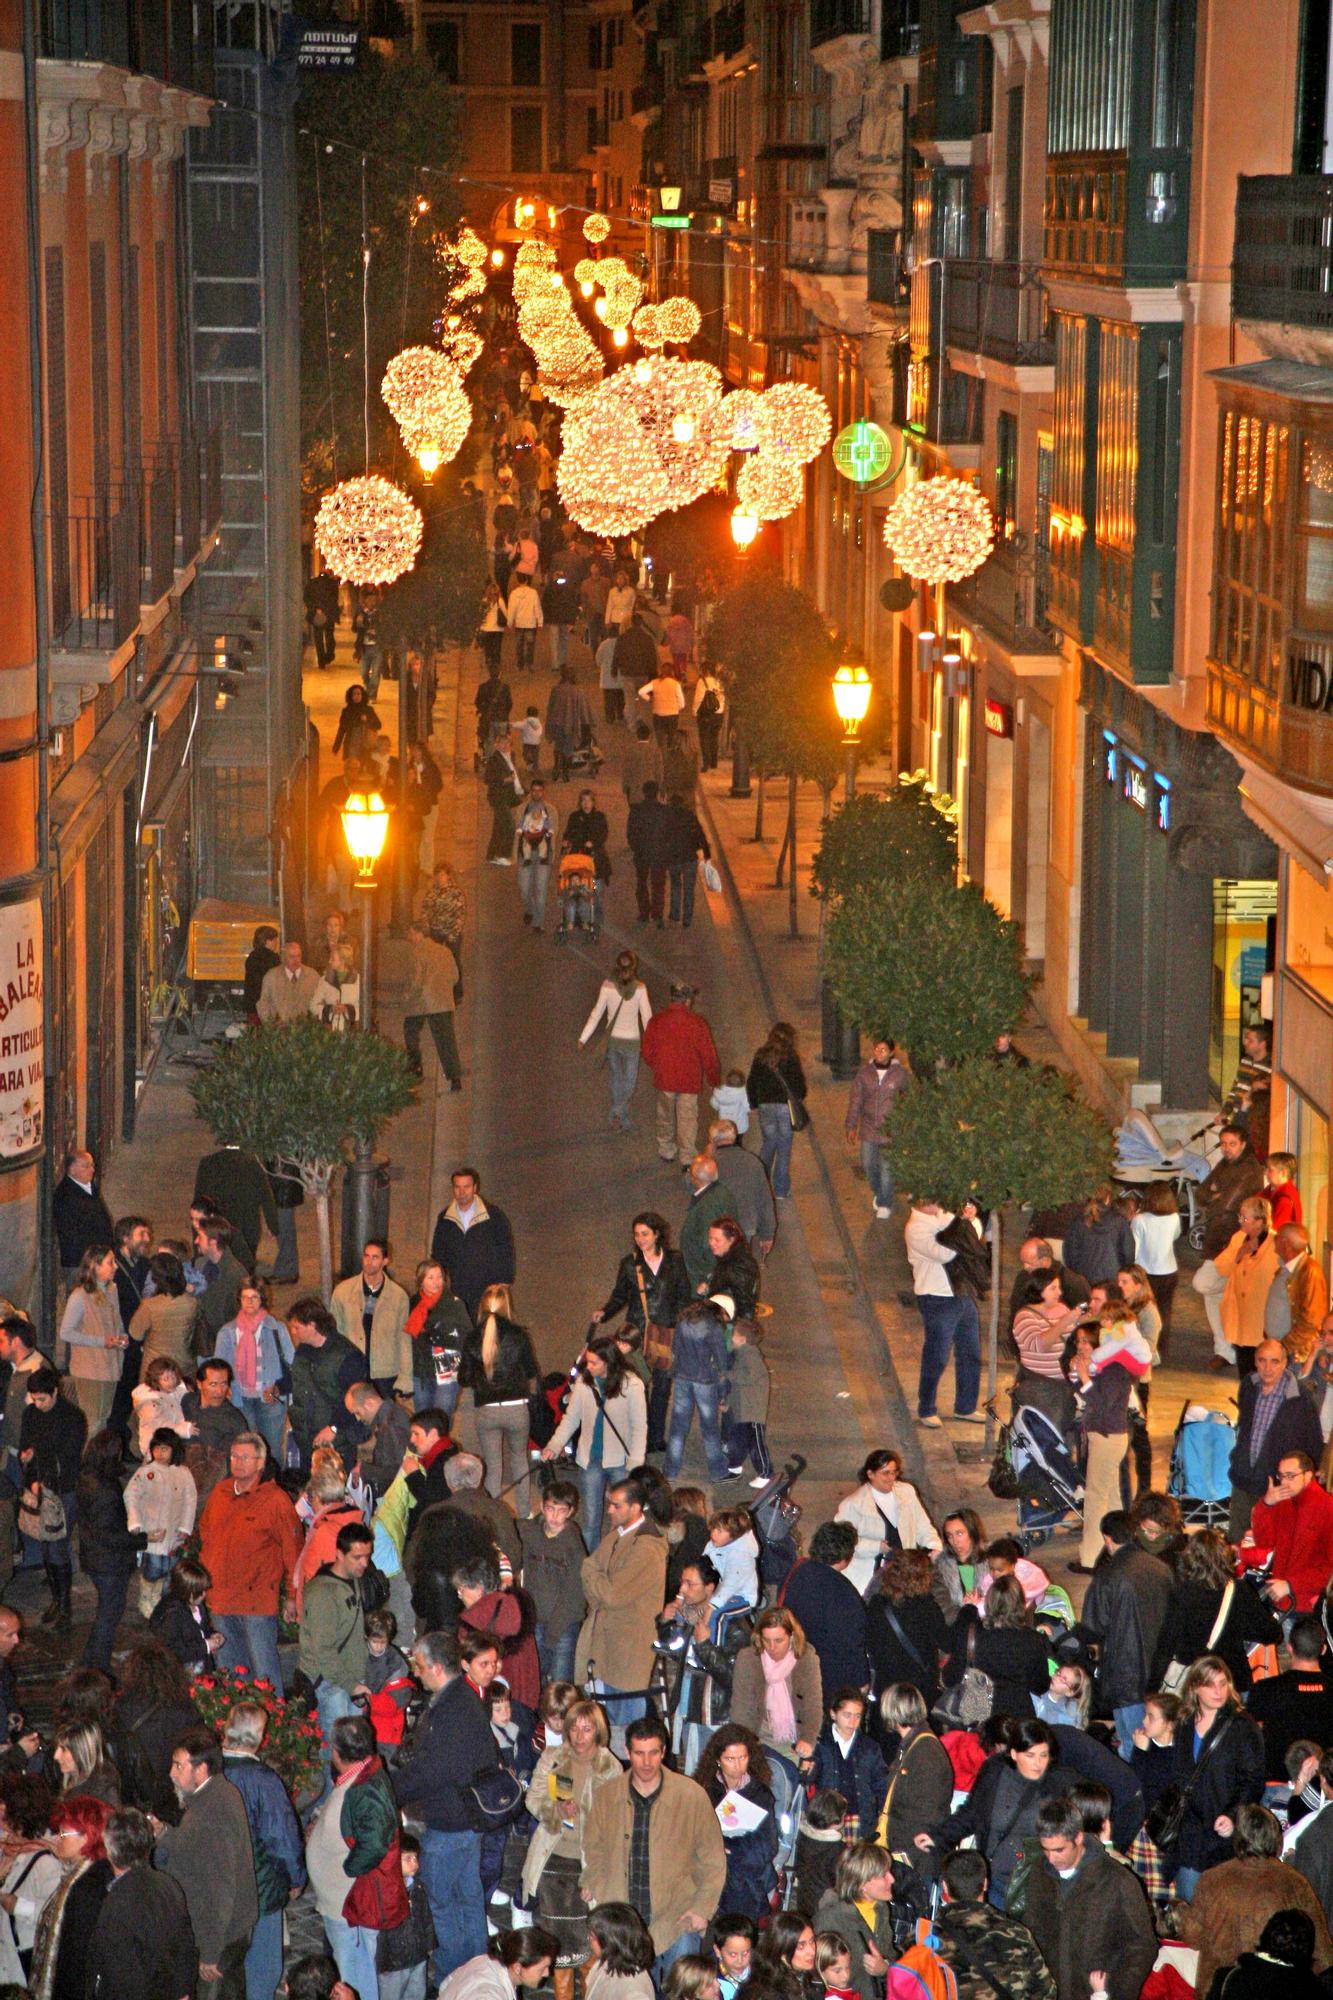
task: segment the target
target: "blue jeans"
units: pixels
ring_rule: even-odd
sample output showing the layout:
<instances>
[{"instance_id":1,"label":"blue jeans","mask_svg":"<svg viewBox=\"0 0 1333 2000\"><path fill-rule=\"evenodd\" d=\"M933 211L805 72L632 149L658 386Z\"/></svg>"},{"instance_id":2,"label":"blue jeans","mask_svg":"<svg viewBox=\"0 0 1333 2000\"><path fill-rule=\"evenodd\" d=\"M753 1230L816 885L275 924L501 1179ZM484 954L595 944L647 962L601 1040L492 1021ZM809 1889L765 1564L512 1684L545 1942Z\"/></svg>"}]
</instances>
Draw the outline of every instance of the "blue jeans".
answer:
<instances>
[{"instance_id":1,"label":"blue jeans","mask_svg":"<svg viewBox=\"0 0 1333 2000\"><path fill-rule=\"evenodd\" d=\"M579 1469L578 1475L582 1493L583 1526L585 1538L594 1549L600 1538L607 1488L614 1479L622 1475L623 1468L609 1468L593 1465Z\"/></svg>"},{"instance_id":2,"label":"blue jeans","mask_svg":"<svg viewBox=\"0 0 1333 2000\"><path fill-rule=\"evenodd\" d=\"M1177 1870L1174 1881L1176 1901L1191 1901L1202 1871L1194 1868L1182 1867Z\"/></svg>"},{"instance_id":3,"label":"blue jeans","mask_svg":"<svg viewBox=\"0 0 1333 2000\"><path fill-rule=\"evenodd\" d=\"M955 1363L955 1414L968 1414L975 1411L980 1383L980 1337L976 1302L969 1297L943 1297L919 1296L917 1301L923 1319L925 1335L921 1361L918 1395L918 1416L924 1417L936 1414L936 1392L952 1351Z\"/></svg>"},{"instance_id":4,"label":"blue jeans","mask_svg":"<svg viewBox=\"0 0 1333 2000\"><path fill-rule=\"evenodd\" d=\"M672 865L669 870L670 899L669 916L672 921L681 920L686 927L691 925L694 912L697 872L696 863L692 860L688 865Z\"/></svg>"},{"instance_id":5,"label":"blue jeans","mask_svg":"<svg viewBox=\"0 0 1333 2000\"><path fill-rule=\"evenodd\" d=\"M678 1939L656 1958L651 1969L654 1984L660 1993L672 1966L681 1956L700 1953L702 1946L702 1933L683 1933Z\"/></svg>"},{"instance_id":6,"label":"blue jeans","mask_svg":"<svg viewBox=\"0 0 1333 2000\"><path fill-rule=\"evenodd\" d=\"M789 1105L784 1104L762 1104L757 1108L762 1137L759 1156L770 1176L774 1196L791 1197L790 1165L793 1137L793 1130Z\"/></svg>"},{"instance_id":7,"label":"blue jeans","mask_svg":"<svg viewBox=\"0 0 1333 2000\"><path fill-rule=\"evenodd\" d=\"M579 1625L575 1624L557 1633L538 1622L534 1633L543 1683L555 1680L572 1680Z\"/></svg>"},{"instance_id":8,"label":"blue jeans","mask_svg":"<svg viewBox=\"0 0 1333 2000\"><path fill-rule=\"evenodd\" d=\"M431 1957L431 1980L436 1985L468 1960L486 1953L487 1931L480 1873L481 1833L469 1830L447 1831L425 1828L421 1834L420 1869L437 1936L437 1947Z\"/></svg>"},{"instance_id":9,"label":"blue jeans","mask_svg":"<svg viewBox=\"0 0 1333 2000\"><path fill-rule=\"evenodd\" d=\"M1146 1712L1144 1703L1140 1702L1115 1708L1113 1715L1120 1756L1126 1762L1132 1761L1134 1730L1141 1726Z\"/></svg>"},{"instance_id":10,"label":"blue jeans","mask_svg":"<svg viewBox=\"0 0 1333 2000\"><path fill-rule=\"evenodd\" d=\"M637 1041L608 1037L607 1058L611 1095L611 1121L629 1128L629 1107L636 1085L639 1063L639 1045Z\"/></svg>"},{"instance_id":11,"label":"blue jeans","mask_svg":"<svg viewBox=\"0 0 1333 2000\"><path fill-rule=\"evenodd\" d=\"M339 1685L322 1677L315 1686L318 1723L323 1740L320 1755L324 1773L324 1780L316 1805L320 1805L332 1789L331 1764L333 1726L337 1720L360 1712L352 1695Z\"/></svg>"},{"instance_id":12,"label":"blue jeans","mask_svg":"<svg viewBox=\"0 0 1333 2000\"><path fill-rule=\"evenodd\" d=\"M282 1972L283 1946L283 1911L279 1909L259 1916L252 1934L245 1961L246 2000L273 2000Z\"/></svg>"},{"instance_id":13,"label":"blue jeans","mask_svg":"<svg viewBox=\"0 0 1333 2000\"><path fill-rule=\"evenodd\" d=\"M358 2000L378 2000L377 1948L379 1932L371 1928L353 1925L339 1917L325 1916L323 1920L326 1936L340 1976L358 1994Z\"/></svg>"},{"instance_id":14,"label":"blue jeans","mask_svg":"<svg viewBox=\"0 0 1333 2000\"><path fill-rule=\"evenodd\" d=\"M451 1421L460 1392L457 1379L447 1383L440 1383L419 1378L414 1381L414 1406L421 1409L438 1409Z\"/></svg>"},{"instance_id":15,"label":"blue jeans","mask_svg":"<svg viewBox=\"0 0 1333 2000\"><path fill-rule=\"evenodd\" d=\"M94 1620L82 1657L82 1665L96 1667L109 1674L111 1670L114 1639L125 1605L132 1570L110 1572L90 1571L90 1575L96 1591L96 1608Z\"/></svg>"},{"instance_id":16,"label":"blue jeans","mask_svg":"<svg viewBox=\"0 0 1333 2000\"><path fill-rule=\"evenodd\" d=\"M715 1481L726 1478L727 1460L721 1442L719 1411L721 1388L718 1383L706 1384L675 1378L668 1424L668 1438L663 1474L670 1481L678 1477L693 1414L697 1410L710 1476Z\"/></svg>"},{"instance_id":17,"label":"blue jeans","mask_svg":"<svg viewBox=\"0 0 1333 2000\"><path fill-rule=\"evenodd\" d=\"M881 1142L861 1140L860 1145L861 1165L877 1206L891 1207L895 1191L885 1146Z\"/></svg>"},{"instance_id":18,"label":"blue jeans","mask_svg":"<svg viewBox=\"0 0 1333 2000\"><path fill-rule=\"evenodd\" d=\"M262 1396L239 1398L239 1406L250 1429L259 1433L265 1440L275 1465L281 1466L283 1438L286 1422L286 1403L280 1400L270 1403L265 1401Z\"/></svg>"},{"instance_id":19,"label":"blue jeans","mask_svg":"<svg viewBox=\"0 0 1333 2000\"><path fill-rule=\"evenodd\" d=\"M244 1667L253 1679L267 1679L276 1691L282 1692L283 1684L277 1637L278 1616L215 1614L213 1621L216 1630L223 1635L224 1643L217 1656L218 1664L226 1668Z\"/></svg>"}]
</instances>

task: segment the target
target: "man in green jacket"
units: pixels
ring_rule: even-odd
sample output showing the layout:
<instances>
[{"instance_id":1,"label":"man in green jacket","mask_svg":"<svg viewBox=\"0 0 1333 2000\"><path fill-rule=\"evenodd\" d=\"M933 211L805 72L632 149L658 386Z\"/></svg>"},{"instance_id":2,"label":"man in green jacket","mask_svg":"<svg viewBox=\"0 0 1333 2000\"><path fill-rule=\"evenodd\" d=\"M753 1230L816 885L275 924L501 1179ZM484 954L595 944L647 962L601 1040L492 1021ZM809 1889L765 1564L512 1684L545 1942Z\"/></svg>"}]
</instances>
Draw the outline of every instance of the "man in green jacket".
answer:
<instances>
[{"instance_id":1,"label":"man in green jacket","mask_svg":"<svg viewBox=\"0 0 1333 2000\"><path fill-rule=\"evenodd\" d=\"M351 1522L338 1531L334 1561L316 1574L305 1587L299 1629L298 1667L314 1687L323 1746L321 1754L325 1770L324 1796L330 1787L330 1745L334 1721L358 1713L358 1698L370 1699L365 1680L368 1659L361 1586L373 1549L373 1532L361 1522Z\"/></svg>"},{"instance_id":2,"label":"man in green jacket","mask_svg":"<svg viewBox=\"0 0 1333 2000\"><path fill-rule=\"evenodd\" d=\"M689 1167L691 1198L680 1232L679 1244L693 1288L696 1292L710 1277L715 1260L708 1241L708 1232L714 1222L734 1212L730 1189L720 1184L717 1164L711 1153L697 1155Z\"/></svg>"}]
</instances>

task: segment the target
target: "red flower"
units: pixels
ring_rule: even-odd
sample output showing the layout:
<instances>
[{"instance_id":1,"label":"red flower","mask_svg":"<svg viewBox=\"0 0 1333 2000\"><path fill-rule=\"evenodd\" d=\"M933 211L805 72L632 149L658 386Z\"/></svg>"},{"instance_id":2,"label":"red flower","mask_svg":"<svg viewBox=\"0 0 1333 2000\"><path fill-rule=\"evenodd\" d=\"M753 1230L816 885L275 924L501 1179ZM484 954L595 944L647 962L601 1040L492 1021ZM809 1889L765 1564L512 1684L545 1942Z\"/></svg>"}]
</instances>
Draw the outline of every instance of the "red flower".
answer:
<instances>
[{"instance_id":1,"label":"red flower","mask_svg":"<svg viewBox=\"0 0 1333 2000\"><path fill-rule=\"evenodd\" d=\"M214 1679L209 1678L205 1678L200 1680L198 1684L200 1688L212 1690L215 1686Z\"/></svg>"},{"instance_id":2,"label":"red flower","mask_svg":"<svg viewBox=\"0 0 1333 2000\"><path fill-rule=\"evenodd\" d=\"M239 1666L234 1669L235 1675L238 1680L246 1677L247 1671L243 1666Z\"/></svg>"},{"instance_id":3,"label":"red flower","mask_svg":"<svg viewBox=\"0 0 1333 2000\"><path fill-rule=\"evenodd\" d=\"M260 1678L254 1682L256 1689L271 1690L272 1684L268 1679Z\"/></svg>"}]
</instances>

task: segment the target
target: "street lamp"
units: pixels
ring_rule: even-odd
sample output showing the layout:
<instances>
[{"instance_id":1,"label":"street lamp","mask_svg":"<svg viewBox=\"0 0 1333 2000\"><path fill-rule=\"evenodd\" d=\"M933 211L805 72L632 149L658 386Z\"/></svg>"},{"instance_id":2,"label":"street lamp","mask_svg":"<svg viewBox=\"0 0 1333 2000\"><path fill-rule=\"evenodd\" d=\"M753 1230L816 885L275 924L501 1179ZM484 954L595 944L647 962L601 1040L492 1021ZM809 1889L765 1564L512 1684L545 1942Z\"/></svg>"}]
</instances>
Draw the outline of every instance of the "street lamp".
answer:
<instances>
[{"instance_id":1,"label":"street lamp","mask_svg":"<svg viewBox=\"0 0 1333 2000\"><path fill-rule=\"evenodd\" d=\"M832 689L835 708L844 726L845 772L845 797L849 803L854 798L856 785L856 755L859 744L859 729L868 711L872 691L870 677L865 667L858 664L842 664L833 675Z\"/></svg>"},{"instance_id":2,"label":"street lamp","mask_svg":"<svg viewBox=\"0 0 1333 2000\"><path fill-rule=\"evenodd\" d=\"M359 866L354 888L361 893L363 991L361 1013L362 1023L367 1029L373 1026L375 899L378 886L374 869L384 850L388 834L389 812L379 791L353 791L347 798L340 815L348 850Z\"/></svg>"},{"instance_id":3,"label":"street lamp","mask_svg":"<svg viewBox=\"0 0 1333 2000\"><path fill-rule=\"evenodd\" d=\"M733 542L739 552L744 553L751 547L757 537L760 525L758 516L753 510L742 505L738 505L730 516L730 525Z\"/></svg>"}]
</instances>

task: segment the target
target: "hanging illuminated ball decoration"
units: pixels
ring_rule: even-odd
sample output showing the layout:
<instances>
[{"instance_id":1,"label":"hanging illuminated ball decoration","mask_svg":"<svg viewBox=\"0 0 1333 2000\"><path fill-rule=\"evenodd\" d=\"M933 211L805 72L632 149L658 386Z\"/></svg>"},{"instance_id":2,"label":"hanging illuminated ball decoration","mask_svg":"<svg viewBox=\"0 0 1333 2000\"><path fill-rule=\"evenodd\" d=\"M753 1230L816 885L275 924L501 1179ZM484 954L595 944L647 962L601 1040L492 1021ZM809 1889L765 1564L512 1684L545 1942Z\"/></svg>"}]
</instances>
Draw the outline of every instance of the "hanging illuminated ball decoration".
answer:
<instances>
[{"instance_id":1,"label":"hanging illuminated ball decoration","mask_svg":"<svg viewBox=\"0 0 1333 2000\"><path fill-rule=\"evenodd\" d=\"M884 539L901 569L919 581L932 585L963 581L982 566L995 540L993 517L984 496L973 487L949 476L936 476L905 491L890 510L885 521Z\"/></svg>"},{"instance_id":2,"label":"hanging illuminated ball decoration","mask_svg":"<svg viewBox=\"0 0 1333 2000\"><path fill-rule=\"evenodd\" d=\"M632 326L633 332L640 345L650 351L660 350L666 344L666 337L661 327L660 308L654 304L648 304L640 307L633 316Z\"/></svg>"},{"instance_id":3,"label":"hanging illuminated ball decoration","mask_svg":"<svg viewBox=\"0 0 1333 2000\"><path fill-rule=\"evenodd\" d=\"M633 533L666 508L670 499L669 484L659 456L624 401L608 398L602 388L578 403L566 416L557 479L561 501L572 518L591 533L615 536Z\"/></svg>"},{"instance_id":4,"label":"hanging illuminated ball decoration","mask_svg":"<svg viewBox=\"0 0 1333 2000\"><path fill-rule=\"evenodd\" d=\"M603 288L603 298L599 303L599 315L609 329L627 328L642 298L642 284L620 257L609 257L599 261L597 268L597 281Z\"/></svg>"},{"instance_id":5,"label":"hanging illuminated ball decoration","mask_svg":"<svg viewBox=\"0 0 1333 2000\"><path fill-rule=\"evenodd\" d=\"M778 520L794 512L804 497L804 476L802 464L792 458L772 457L762 450L744 461L737 475L736 484L737 501L743 509L751 511L762 520Z\"/></svg>"},{"instance_id":6,"label":"hanging illuminated ball decoration","mask_svg":"<svg viewBox=\"0 0 1333 2000\"><path fill-rule=\"evenodd\" d=\"M399 426L406 449L415 456L429 450L436 466L456 457L472 425L473 407L456 365L443 352L423 347L405 349L388 364L381 386L382 396Z\"/></svg>"},{"instance_id":7,"label":"hanging illuminated ball decoration","mask_svg":"<svg viewBox=\"0 0 1333 2000\"><path fill-rule=\"evenodd\" d=\"M573 275L575 280L580 284L596 282L598 267L597 261L589 257L582 257L575 263Z\"/></svg>"},{"instance_id":8,"label":"hanging illuminated ball decoration","mask_svg":"<svg viewBox=\"0 0 1333 2000\"><path fill-rule=\"evenodd\" d=\"M314 527L314 541L328 567L341 579L359 586L391 584L414 566L424 530L421 512L404 492L377 474L346 480L322 499Z\"/></svg>"},{"instance_id":9,"label":"hanging illuminated ball decoration","mask_svg":"<svg viewBox=\"0 0 1333 2000\"><path fill-rule=\"evenodd\" d=\"M464 225L456 242L452 247L452 255L467 268L479 269L485 266L488 254L485 244L479 235L468 225Z\"/></svg>"},{"instance_id":10,"label":"hanging illuminated ball decoration","mask_svg":"<svg viewBox=\"0 0 1333 2000\"><path fill-rule=\"evenodd\" d=\"M441 333L441 349L461 375L466 376L484 351L484 342L481 336L469 327L461 325L447 328Z\"/></svg>"},{"instance_id":11,"label":"hanging illuminated ball decoration","mask_svg":"<svg viewBox=\"0 0 1333 2000\"><path fill-rule=\"evenodd\" d=\"M799 382L783 382L772 386L759 397L758 430L761 447L777 456L785 456L801 464L811 461L827 444L831 435L831 418L824 397L815 389Z\"/></svg>"},{"instance_id":12,"label":"hanging illuminated ball decoration","mask_svg":"<svg viewBox=\"0 0 1333 2000\"><path fill-rule=\"evenodd\" d=\"M740 452L750 452L758 449L762 441L759 422L760 394L752 390L740 389L725 397L724 408L730 428L731 449Z\"/></svg>"},{"instance_id":13,"label":"hanging illuminated ball decoration","mask_svg":"<svg viewBox=\"0 0 1333 2000\"><path fill-rule=\"evenodd\" d=\"M602 243L609 235L611 226L607 216L599 212L592 212L585 217L582 227L582 232L586 240L591 244Z\"/></svg>"},{"instance_id":14,"label":"hanging illuminated ball decoration","mask_svg":"<svg viewBox=\"0 0 1333 2000\"><path fill-rule=\"evenodd\" d=\"M686 344L699 333L702 321L700 310L692 300L683 296L672 296L662 301L658 308L658 319L665 341L672 344Z\"/></svg>"}]
</instances>

